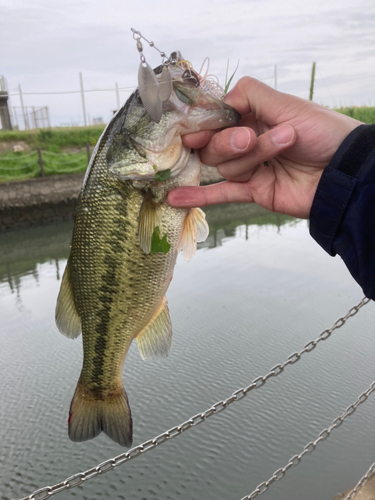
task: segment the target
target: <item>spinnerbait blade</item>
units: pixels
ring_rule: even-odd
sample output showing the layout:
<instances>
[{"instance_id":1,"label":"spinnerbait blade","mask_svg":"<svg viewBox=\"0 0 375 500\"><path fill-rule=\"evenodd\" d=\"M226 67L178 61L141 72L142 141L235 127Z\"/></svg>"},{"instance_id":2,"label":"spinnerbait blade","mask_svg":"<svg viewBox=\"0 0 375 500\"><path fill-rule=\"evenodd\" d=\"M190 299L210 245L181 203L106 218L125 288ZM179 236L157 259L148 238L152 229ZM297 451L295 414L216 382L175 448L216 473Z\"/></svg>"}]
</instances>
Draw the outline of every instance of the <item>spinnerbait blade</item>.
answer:
<instances>
[{"instance_id":1,"label":"spinnerbait blade","mask_svg":"<svg viewBox=\"0 0 375 500\"><path fill-rule=\"evenodd\" d=\"M163 102L168 100L172 92L172 79L170 71L167 66L163 66L163 69L160 77L159 88L159 97Z\"/></svg>"},{"instance_id":2,"label":"spinnerbait blade","mask_svg":"<svg viewBox=\"0 0 375 500\"><path fill-rule=\"evenodd\" d=\"M143 104L147 113L154 122L159 123L162 115L162 101L159 96L159 83L155 74L151 67L145 62L140 64L138 75L138 79L139 93Z\"/></svg>"}]
</instances>

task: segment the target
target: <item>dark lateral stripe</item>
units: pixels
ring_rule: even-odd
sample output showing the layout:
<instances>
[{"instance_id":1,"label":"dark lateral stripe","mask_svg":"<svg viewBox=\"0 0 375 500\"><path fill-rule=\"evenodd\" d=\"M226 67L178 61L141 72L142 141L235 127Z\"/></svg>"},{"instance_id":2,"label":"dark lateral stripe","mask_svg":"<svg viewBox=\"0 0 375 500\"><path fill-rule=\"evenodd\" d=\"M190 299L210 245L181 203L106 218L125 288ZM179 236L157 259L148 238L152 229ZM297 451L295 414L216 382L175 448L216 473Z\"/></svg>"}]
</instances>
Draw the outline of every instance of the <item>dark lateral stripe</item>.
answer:
<instances>
[{"instance_id":1,"label":"dark lateral stripe","mask_svg":"<svg viewBox=\"0 0 375 500\"><path fill-rule=\"evenodd\" d=\"M107 359L107 352L110 347L111 342L109 326L113 300L113 298L120 286L121 273L117 269L119 261L119 256L123 255L123 248L127 235L127 223L126 219L127 211L127 206L124 198L121 203L113 207L115 214L112 225L113 229L109 234L109 238L111 242L111 252L105 258L104 264L105 268L101 277L102 281L98 296L101 306L97 314L100 320L95 329L96 333L96 339L94 347L94 356L92 361L94 366L91 376L93 384L99 387L103 387L106 385L105 374Z\"/></svg>"}]
</instances>

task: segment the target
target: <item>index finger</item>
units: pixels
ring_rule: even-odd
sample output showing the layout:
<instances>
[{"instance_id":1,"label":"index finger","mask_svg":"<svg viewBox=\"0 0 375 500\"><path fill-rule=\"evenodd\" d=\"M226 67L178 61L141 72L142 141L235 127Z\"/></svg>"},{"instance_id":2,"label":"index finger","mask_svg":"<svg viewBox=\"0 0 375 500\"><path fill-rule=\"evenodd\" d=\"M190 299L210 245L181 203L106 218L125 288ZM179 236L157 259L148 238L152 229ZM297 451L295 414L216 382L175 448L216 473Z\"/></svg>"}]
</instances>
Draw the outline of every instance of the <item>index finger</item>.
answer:
<instances>
[{"instance_id":1,"label":"index finger","mask_svg":"<svg viewBox=\"0 0 375 500\"><path fill-rule=\"evenodd\" d=\"M188 208L201 207L209 205L236 202L252 202L254 201L251 189L250 189L248 183L224 181L216 184L204 186L188 186L175 188L168 193L168 201L170 205L178 207L184 207Z\"/></svg>"}]
</instances>

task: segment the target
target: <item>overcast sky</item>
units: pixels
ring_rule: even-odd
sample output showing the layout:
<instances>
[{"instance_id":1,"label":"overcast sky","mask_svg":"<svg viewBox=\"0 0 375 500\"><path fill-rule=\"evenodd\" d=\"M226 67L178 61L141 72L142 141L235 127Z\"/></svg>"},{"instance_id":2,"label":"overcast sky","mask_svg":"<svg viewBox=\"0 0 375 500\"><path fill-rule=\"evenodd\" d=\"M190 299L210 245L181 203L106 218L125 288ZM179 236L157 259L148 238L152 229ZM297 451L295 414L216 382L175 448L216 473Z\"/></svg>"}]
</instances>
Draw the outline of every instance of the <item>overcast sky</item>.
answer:
<instances>
[{"instance_id":1,"label":"overcast sky","mask_svg":"<svg viewBox=\"0 0 375 500\"><path fill-rule=\"evenodd\" d=\"M312 61L316 61L317 67L314 100L330 107L345 105L375 105L375 0L187 0L183 1L117 0L0 0L0 74L6 77L13 107L19 106L18 85L22 87L25 106L48 106L53 124L83 123L83 118L80 94L46 95L27 95L29 93L79 90L79 71L83 73L84 90L114 88L116 81L122 89L136 86L139 57L130 29L134 27L167 53L177 49L199 70L204 58L208 56L211 61L210 70L224 83L227 59L233 69L239 59L240 63L235 79L245 75L254 76L274 86L274 66L277 65L277 88L308 99ZM90 119L101 117L107 121L116 107L115 91L86 93L86 108ZM145 57L154 68L162 60L157 52L144 44ZM131 90L120 92L121 102L125 101Z\"/></svg>"}]
</instances>

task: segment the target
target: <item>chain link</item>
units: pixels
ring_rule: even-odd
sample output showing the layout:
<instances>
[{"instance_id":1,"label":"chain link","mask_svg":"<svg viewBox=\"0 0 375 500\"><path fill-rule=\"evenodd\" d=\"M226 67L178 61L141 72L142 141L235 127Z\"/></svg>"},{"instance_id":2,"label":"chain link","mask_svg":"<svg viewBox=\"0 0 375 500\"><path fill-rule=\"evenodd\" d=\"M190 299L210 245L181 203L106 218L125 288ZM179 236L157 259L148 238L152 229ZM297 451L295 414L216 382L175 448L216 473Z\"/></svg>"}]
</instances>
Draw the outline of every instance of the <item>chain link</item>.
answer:
<instances>
[{"instance_id":1,"label":"chain link","mask_svg":"<svg viewBox=\"0 0 375 500\"><path fill-rule=\"evenodd\" d=\"M353 414L358 406L366 401L368 397L375 389L375 380L367 390L360 395L355 402L348 407L341 416L337 418L332 422L331 426L321 431L316 440L307 444L299 455L294 455L289 461L286 466L275 471L269 480L263 482L250 494L242 498L241 500L251 500L264 493L272 483L281 479L285 476L287 470L290 468L296 467L300 462L303 456L312 453L315 449L318 443L327 439L333 430L339 427L345 419ZM350 495L344 500L351 500L355 495L358 490L367 479L371 471L371 468L369 470L354 489ZM375 463L371 467L375 467Z\"/></svg>"},{"instance_id":2,"label":"chain link","mask_svg":"<svg viewBox=\"0 0 375 500\"><path fill-rule=\"evenodd\" d=\"M358 482L351 492L346 496L344 500L351 500L355 497L358 492L364 485L366 483L370 476L375 470L375 463L373 463L370 467L366 473Z\"/></svg>"},{"instance_id":3,"label":"chain link","mask_svg":"<svg viewBox=\"0 0 375 500\"><path fill-rule=\"evenodd\" d=\"M159 445L181 434L185 431L201 423L211 416L225 410L231 404L242 399L252 390L258 389L264 385L268 379L279 375L283 372L285 367L298 361L304 353L311 352L319 342L328 338L333 331L343 326L348 319L356 314L370 299L364 297L357 305L350 309L346 315L335 322L331 328L323 331L315 341L308 342L299 353L292 353L283 364L275 365L266 375L255 378L246 388L239 389L226 399L218 402L205 411L197 414L181 424L172 428L156 437L147 441L124 453L108 460L84 472L80 472L63 481L52 486L48 486L35 491L20 500L44 500L61 491L78 486L84 482L110 470L147 452ZM344 419L348 416L351 408L353 413L356 407L367 399L368 395L374 390L375 383L359 397L364 399L351 405L342 416L335 420L331 427L322 431L317 440L307 445L302 453L291 458L287 465L283 469L278 469L268 481L260 484L251 495L243 498L250 500L266 491L271 483L282 478L288 469L297 466L304 454L311 453L318 442L327 438L333 428L339 427ZM324 432L328 434L323 436Z\"/></svg>"}]
</instances>

